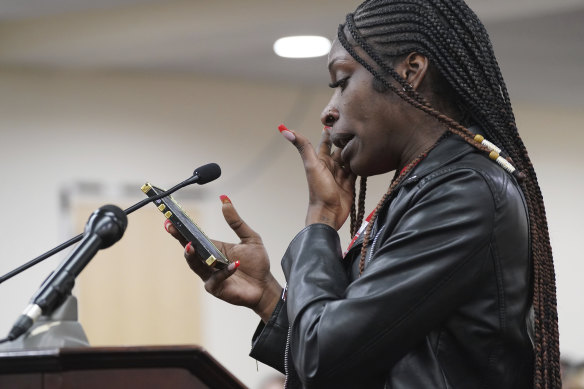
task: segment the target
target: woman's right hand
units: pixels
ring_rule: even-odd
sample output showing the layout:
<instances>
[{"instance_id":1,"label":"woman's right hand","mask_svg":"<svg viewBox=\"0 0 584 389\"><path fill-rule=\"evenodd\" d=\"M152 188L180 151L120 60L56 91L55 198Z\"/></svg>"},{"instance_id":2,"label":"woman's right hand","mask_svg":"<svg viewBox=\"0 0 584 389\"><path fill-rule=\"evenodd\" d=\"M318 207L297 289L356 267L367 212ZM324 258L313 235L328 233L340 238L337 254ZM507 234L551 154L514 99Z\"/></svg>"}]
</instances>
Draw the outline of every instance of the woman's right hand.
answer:
<instances>
[{"instance_id":1,"label":"woman's right hand","mask_svg":"<svg viewBox=\"0 0 584 389\"><path fill-rule=\"evenodd\" d=\"M205 288L210 294L229 303L247 307L254 310L266 323L280 298L282 288L270 272L270 264L268 256L260 236L242 220L227 196L221 196L223 214L226 221L241 240L240 244L233 244L213 240L214 245L232 262L229 266L221 270L216 270L208 267L194 249L170 222L165 223L165 229L185 247L185 257L190 267L205 283Z\"/></svg>"},{"instance_id":2,"label":"woman's right hand","mask_svg":"<svg viewBox=\"0 0 584 389\"><path fill-rule=\"evenodd\" d=\"M309 191L309 201L306 219L306 225L317 223L324 223L338 231L349 217L353 202L354 188L356 176L343 162L341 158L341 148L331 152L332 146L330 128L326 127L322 132L321 141L316 150L307 138L298 132L291 131L282 125L278 128L282 135L298 149L304 165Z\"/></svg>"}]
</instances>

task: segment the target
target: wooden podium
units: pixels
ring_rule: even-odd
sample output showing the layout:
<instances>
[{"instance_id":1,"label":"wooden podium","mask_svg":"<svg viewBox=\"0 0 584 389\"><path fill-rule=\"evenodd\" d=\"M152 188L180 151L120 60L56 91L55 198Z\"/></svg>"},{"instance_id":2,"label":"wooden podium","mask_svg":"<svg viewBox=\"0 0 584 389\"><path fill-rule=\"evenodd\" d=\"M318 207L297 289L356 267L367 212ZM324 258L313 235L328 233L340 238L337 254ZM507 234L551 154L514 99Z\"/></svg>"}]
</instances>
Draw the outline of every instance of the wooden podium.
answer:
<instances>
[{"instance_id":1,"label":"wooden podium","mask_svg":"<svg viewBox=\"0 0 584 389\"><path fill-rule=\"evenodd\" d=\"M0 352L0 388L35 389L127 389L138 388L143 389L166 388L180 389L184 388L197 389L201 388L222 389L246 389L244 385L232 375L202 348L195 346L154 346L152 347L106 347L68 348L28 351Z\"/></svg>"}]
</instances>

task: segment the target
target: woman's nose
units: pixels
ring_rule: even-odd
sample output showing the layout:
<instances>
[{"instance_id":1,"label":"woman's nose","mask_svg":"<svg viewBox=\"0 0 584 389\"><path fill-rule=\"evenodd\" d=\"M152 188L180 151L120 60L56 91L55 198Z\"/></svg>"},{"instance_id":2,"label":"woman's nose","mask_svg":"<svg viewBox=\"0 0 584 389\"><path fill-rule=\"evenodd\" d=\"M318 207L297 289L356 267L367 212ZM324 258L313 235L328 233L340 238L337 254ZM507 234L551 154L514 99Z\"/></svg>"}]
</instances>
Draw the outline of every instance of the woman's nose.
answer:
<instances>
[{"instance_id":1,"label":"woman's nose","mask_svg":"<svg viewBox=\"0 0 584 389\"><path fill-rule=\"evenodd\" d=\"M321 116L321 121L323 125L330 127L332 127L339 117L339 113L336 109L329 107L327 107L322 111Z\"/></svg>"}]
</instances>

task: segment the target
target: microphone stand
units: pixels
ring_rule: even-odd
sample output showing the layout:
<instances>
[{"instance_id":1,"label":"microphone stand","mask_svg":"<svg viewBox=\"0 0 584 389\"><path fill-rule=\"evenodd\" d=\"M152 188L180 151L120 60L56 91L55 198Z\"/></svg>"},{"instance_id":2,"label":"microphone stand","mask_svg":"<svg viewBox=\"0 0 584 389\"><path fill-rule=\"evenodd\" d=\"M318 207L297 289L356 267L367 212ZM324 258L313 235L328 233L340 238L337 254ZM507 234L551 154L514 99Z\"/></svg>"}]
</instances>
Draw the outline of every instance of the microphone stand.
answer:
<instances>
[{"instance_id":1,"label":"microphone stand","mask_svg":"<svg viewBox=\"0 0 584 389\"><path fill-rule=\"evenodd\" d=\"M49 315L42 315L24 335L0 345L0 351L34 350L70 347L89 347L90 344L81 324L78 320L77 299L70 293L61 305L60 305Z\"/></svg>"}]
</instances>

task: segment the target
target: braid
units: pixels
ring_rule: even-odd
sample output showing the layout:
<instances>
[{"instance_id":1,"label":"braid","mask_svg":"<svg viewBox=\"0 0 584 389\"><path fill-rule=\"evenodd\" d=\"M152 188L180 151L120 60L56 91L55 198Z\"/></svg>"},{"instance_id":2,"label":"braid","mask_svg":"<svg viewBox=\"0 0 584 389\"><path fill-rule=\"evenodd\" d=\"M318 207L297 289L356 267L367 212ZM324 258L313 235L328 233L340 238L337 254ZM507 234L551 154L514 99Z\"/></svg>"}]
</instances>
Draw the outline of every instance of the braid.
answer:
<instances>
[{"instance_id":1,"label":"braid","mask_svg":"<svg viewBox=\"0 0 584 389\"><path fill-rule=\"evenodd\" d=\"M414 52L424 55L452 89L459 110L468 114L473 122L479 125L487 138L500 147L520 172L524 173L524 179L518 180L526 200L529 218L531 263L533 268L532 292L535 334L535 359L534 382L536 388L560 388L559 343L554 267L544 203L536 174L524 144L518 132L508 92L495 56L488 33L479 19L462 0L366 0L351 14L347 15L346 24L339 26L338 39L347 52L373 75L375 79L408 103L433 117L445 126L450 133L456 134L477 149L484 151L489 150L473 140L474 136L466 127L435 109L404 80L390 65L397 57ZM362 273L366 264L366 254L372 228L382 206L392 199L394 189L417 163L433 146L406 166L400 173L396 173L388 190L376 207L365 232L359 267ZM372 59L372 64L360 57L345 35L345 26L354 42Z\"/></svg>"},{"instance_id":2,"label":"braid","mask_svg":"<svg viewBox=\"0 0 584 389\"><path fill-rule=\"evenodd\" d=\"M360 188L358 202L357 225L359 227L362 223L364 218L365 212L365 200L367 185L367 177L361 177L360 180Z\"/></svg>"},{"instance_id":3,"label":"braid","mask_svg":"<svg viewBox=\"0 0 584 389\"><path fill-rule=\"evenodd\" d=\"M363 221L365 210L365 201L367 182L367 177L360 177L360 184L358 202L356 206L356 190L353 191L353 202L350 213L350 231L351 237L355 236Z\"/></svg>"},{"instance_id":4,"label":"braid","mask_svg":"<svg viewBox=\"0 0 584 389\"><path fill-rule=\"evenodd\" d=\"M356 208L356 203L355 205L356 199L356 191L354 188L353 192L353 196L352 203L350 211L350 234L352 238L356 233L357 231Z\"/></svg>"}]
</instances>

